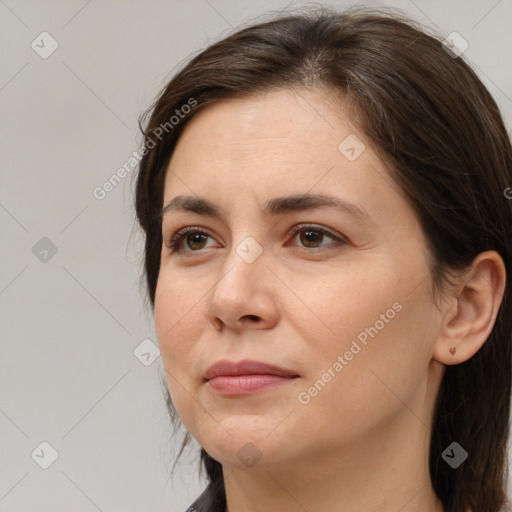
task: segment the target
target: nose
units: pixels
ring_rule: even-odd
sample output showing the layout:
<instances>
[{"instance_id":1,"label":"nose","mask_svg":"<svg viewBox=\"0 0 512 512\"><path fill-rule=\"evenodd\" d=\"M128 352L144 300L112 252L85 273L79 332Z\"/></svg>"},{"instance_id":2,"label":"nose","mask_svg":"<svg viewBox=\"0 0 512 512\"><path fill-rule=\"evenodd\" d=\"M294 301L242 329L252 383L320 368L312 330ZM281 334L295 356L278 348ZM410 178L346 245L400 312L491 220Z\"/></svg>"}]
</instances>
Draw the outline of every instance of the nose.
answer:
<instances>
[{"instance_id":1,"label":"nose","mask_svg":"<svg viewBox=\"0 0 512 512\"><path fill-rule=\"evenodd\" d=\"M246 260L238 252L234 246L232 251L222 267L222 273L216 280L205 314L209 322L216 330L231 329L237 332L245 328L254 329L268 329L274 327L278 320L279 316L275 295L276 279L273 273L267 267L267 260L262 252L254 261Z\"/></svg>"}]
</instances>

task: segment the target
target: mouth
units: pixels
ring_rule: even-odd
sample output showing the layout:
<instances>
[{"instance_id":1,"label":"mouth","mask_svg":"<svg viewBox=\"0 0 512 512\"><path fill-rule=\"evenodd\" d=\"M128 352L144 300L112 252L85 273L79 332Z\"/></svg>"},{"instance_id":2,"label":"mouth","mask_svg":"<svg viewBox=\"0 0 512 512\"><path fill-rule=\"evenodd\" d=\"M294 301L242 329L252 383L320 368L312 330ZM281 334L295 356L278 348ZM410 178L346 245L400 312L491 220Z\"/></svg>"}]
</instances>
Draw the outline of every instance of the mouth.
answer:
<instances>
[{"instance_id":1,"label":"mouth","mask_svg":"<svg viewBox=\"0 0 512 512\"><path fill-rule=\"evenodd\" d=\"M217 362L208 369L205 375L205 382L212 390L221 395L226 396L236 396L253 394L263 390L272 389L291 382L300 377L296 372L274 365L258 361L250 360L244 360L237 363L225 360L222 360Z\"/></svg>"},{"instance_id":2,"label":"mouth","mask_svg":"<svg viewBox=\"0 0 512 512\"><path fill-rule=\"evenodd\" d=\"M247 395L292 382L292 381L299 377L283 377L274 375L258 374L253 374L249 375L227 376L221 376L215 377L207 381L211 389L224 396L230 396Z\"/></svg>"}]
</instances>

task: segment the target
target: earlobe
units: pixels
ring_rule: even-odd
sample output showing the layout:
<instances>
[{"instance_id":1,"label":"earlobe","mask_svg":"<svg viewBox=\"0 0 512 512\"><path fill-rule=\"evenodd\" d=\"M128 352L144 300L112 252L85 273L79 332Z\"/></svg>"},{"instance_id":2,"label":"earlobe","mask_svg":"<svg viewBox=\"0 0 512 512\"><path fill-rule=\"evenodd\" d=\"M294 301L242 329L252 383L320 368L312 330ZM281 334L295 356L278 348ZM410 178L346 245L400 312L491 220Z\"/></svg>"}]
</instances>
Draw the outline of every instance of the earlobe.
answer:
<instances>
[{"instance_id":1,"label":"earlobe","mask_svg":"<svg viewBox=\"0 0 512 512\"><path fill-rule=\"evenodd\" d=\"M483 346L492 331L504 295L506 280L506 272L502 257L495 251L485 251L476 257L470 267L452 288L450 299L442 320L440 331L433 350L433 359L447 365L459 364L468 360Z\"/></svg>"}]
</instances>

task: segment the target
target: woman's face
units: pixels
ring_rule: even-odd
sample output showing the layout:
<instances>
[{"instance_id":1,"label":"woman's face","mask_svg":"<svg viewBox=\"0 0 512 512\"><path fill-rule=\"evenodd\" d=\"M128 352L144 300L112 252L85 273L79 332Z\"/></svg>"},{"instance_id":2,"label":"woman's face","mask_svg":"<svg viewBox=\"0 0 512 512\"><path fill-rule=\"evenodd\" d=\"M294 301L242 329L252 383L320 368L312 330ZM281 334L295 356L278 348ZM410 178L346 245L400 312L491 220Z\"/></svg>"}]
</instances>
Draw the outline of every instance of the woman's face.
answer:
<instances>
[{"instance_id":1,"label":"woman's face","mask_svg":"<svg viewBox=\"0 0 512 512\"><path fill-rule=\"evenodd\" d=\"M365 136L350 123L351 119L324 93L304 90L298 93L286 89L247 99L225 99L207 107L188 123L172 156L165 181L164 207L178 195L209 202L219 211L218 217L205 209L169 207L163 217L161 263L155 301L156 331L172 400L185 427L210 455L225 465L242 468L256 463L262 467L292 464L343 453L368 456L391 431L410 425L425 431L439 379L439 364L431 359L441 320L431 298L425 238L413 212ZM217 386L204 378L208 367L220 360L239 362L248 358L288 369L298 377L275 380L273 385L244 392L237 388L220 387L234 378L217 379ZM352 207L322 206L284 199L308 194L333 198ZM189 226L202 233L187 233L172 253L169 242L175 232ZM276 208L266 211L271 200ZM356 207L366 214L353 212Z\"/></svg>"}]
</instances>

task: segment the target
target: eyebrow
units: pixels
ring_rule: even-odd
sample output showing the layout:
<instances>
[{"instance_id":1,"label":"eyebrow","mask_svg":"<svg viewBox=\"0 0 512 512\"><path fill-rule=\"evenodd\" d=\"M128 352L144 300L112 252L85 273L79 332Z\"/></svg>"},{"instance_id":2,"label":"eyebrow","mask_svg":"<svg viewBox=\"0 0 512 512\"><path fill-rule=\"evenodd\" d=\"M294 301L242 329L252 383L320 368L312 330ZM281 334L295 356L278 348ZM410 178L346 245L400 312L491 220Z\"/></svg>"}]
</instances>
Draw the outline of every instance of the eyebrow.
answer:
<instances>
[{"instance_id":1,"label":"eyebrow","mask_svg":"<svg viewBox=\"0 0 512 512\"><path fill-rule=\"evenodd\" d=\"M303 193L284 197L279 197L268 200L264 206L263 212L272 216L281 215L292 212L315 209L325 207L337 209L361 222L373 224L372 219L363 208L338 197L328 195ZM162 210L162 216L174 211L186 211L221 219L226 217L225 212L209 200L200 197L179 195L175 197L167 203Z\"/></svg>"}]
</instances>

